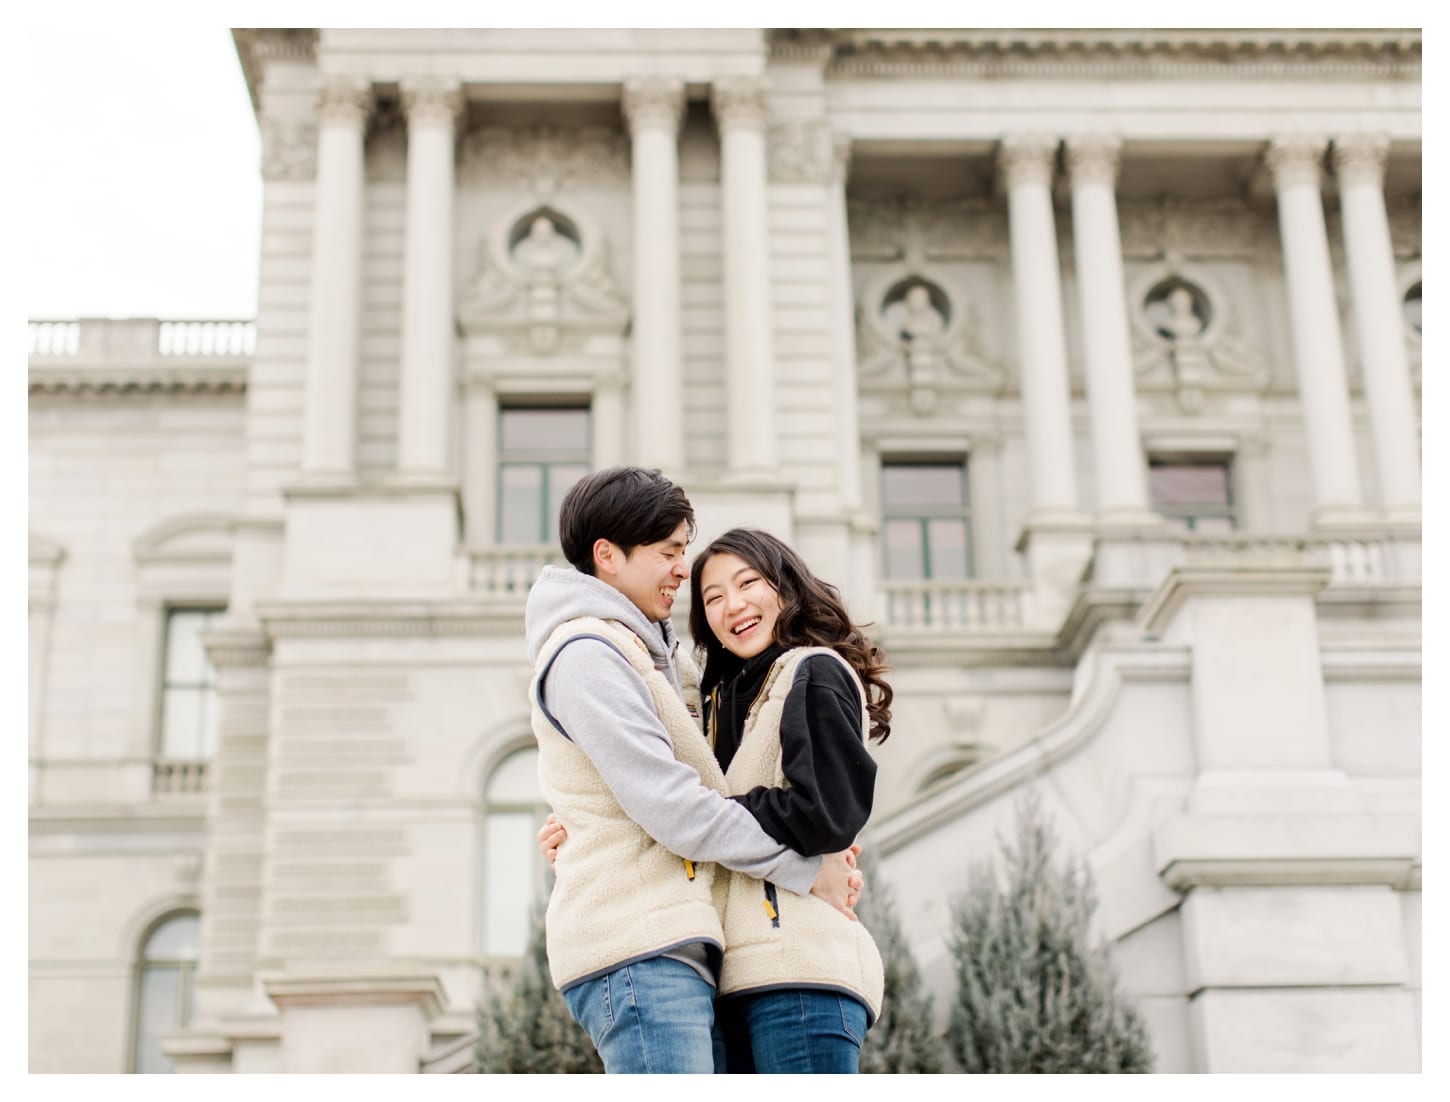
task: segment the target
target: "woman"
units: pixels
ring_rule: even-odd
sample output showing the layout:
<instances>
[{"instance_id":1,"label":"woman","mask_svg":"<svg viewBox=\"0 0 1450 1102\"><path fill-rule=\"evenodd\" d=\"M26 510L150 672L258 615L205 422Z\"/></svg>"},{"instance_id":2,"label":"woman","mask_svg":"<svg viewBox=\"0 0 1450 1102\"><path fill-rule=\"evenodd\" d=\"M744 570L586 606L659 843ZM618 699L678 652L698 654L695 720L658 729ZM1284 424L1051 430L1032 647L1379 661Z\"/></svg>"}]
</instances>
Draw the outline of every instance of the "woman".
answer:
<instances>
[{"instance_id":1,"label":"woman","mask_svg":"<svg viewBox=\"0 0 1450 1102\"><path fill-rule=\"evenodd\" d=\"M690 629L705 658L700 687L707 733L735 798L747 807L771 836L808 857L849 848L870 814L876 767L865 747L866 735L881 742L889 735L891 693L880 651L852 624L836 589L813 575L799 556L780 540L762 531L734 528L703 549L692 566ZM716 1009L725 1031L728 1071L855 1073L865 1031L881 1010L881 959L865 928L817 898L776 891L773 884L730 873L725 904L726 949ZM546 853L563 828L546 826L539 836Z\"/></svg>"}]
</instances>

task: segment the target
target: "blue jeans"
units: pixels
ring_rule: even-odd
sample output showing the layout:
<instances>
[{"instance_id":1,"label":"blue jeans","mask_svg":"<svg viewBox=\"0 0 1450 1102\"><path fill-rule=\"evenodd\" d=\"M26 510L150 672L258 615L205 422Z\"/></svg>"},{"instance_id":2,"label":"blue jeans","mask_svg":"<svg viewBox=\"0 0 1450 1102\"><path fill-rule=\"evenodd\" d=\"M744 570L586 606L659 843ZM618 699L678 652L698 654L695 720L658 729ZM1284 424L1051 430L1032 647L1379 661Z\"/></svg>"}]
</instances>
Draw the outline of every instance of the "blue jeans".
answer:
<instances>
[{"instance_id":1,"label":"blue jeans","mask_svg":"<svg viewBox=\"0 0 1450 1102\"><path fill-rule=\"evenodd\" d=\"M573 1018L587 1031L609 1074L665 1073L710 1074L725 1068L724 1040L715 1018L715 989L692 968L678 960L656 957L628 965L569 989L562 994Z\"/></svg>"},{"instance_id":2,"label":"blue jeans","mask_svg":"<svg viewBox=\"0 0 1450 1102\"><path fill-rule=\"evenodd\" d=\"M753 995L732 996L718 1003L728 1052L728 1073L807 1073L852 1074L858 1073L860 1050L867 1028L867 1007L850 996L810 989L785 989Z\"/></svg>"}]
</instances>

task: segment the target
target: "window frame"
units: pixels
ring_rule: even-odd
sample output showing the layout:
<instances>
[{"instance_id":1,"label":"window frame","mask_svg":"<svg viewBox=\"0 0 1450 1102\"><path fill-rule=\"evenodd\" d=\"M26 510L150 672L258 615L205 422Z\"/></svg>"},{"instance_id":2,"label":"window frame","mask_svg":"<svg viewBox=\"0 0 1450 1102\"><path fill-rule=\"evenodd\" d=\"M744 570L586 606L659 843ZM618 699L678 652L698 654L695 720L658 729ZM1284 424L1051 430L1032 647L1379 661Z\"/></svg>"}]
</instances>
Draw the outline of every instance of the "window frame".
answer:
<instances>
[{"instance_id":1,"label":"window frame","mask_svg":"<svg viewBox=\"0 0 1450 1102\"><path fill-rule=\"evenodd\" d=\"M497 443L494 458L495 531L499 545L514 545L503 539L507 502L504 483L506 470L522 468L540 470L539 509L542 532L531 544L551 544L557 542L557 517L553 516L551 476L555 468L571 465L582 466L586 473L594 471L593 456L596 430L594 406L588 397L581 398L535 399L511 398L498 404L495 428ZM505 447L505 419L514 412L581 411L585 416L585 442L580 449L538 449L510 451Z\"/></svg>"},{"instance_id":2,"label":"window frame","mask_svg":"<svg viewBox=\"0 0 1450 1102\"><path fill-rule=\"evenodd\" d=\"M196 601L165 602L162 607L156 682L155 711L153 722L153 760L157 763L192 763L205 765L214 761L219 746L214 746L210 756L186 757L168 756L164 751L166 712L168 690L178 687L171 684L168 679L170 660L170 639L172 618L175 614L199 612L208 614L213 618L204 627L227 614L227 605L223 603ZM212 674L209 685L186 685L191 688L201 687L211 689L216 709L220 709L220 694L216 676L216 668L202 645L204 668Z\"/></svg>"},{"instance_id":3,"label":"window frame","mask_svg":"<svg viewBox=\"0 0 1450 1102\"><path fill-rule=\"evenodd\" d=\"M1168 521L1186 521L1186 531L1197 534L1200 530L1195 522L1202 519L1227 519L1231 531L1241 531L1243 502L1237 491L1237 456L1232 452L1194 452L1152 451L1146 455L1145 473L1150 497L1150 508ZM1152 471L1155 466L1194 467L1218 467L1223 469L1227 501L1221 507L1211 502L1189 506L1164 506L1152 497Z\"/></svg>"},{"instance_id":4,"label":"window frame","mask_svg":"<svg viewBox=\"0 0 1450 1102\"><path fill-rule=\"evenodd\" d=\"M518 962L527 952L527 936L519 954L500 953L489 942L489 911L493 887L488 860L491 820L495 815L529 813L536 831L543 823L551 808L540 792L536 803L521 799L490 799L489 789L495 778L519 755L532 754L537 766L538 744L532 740L510 744L502 750L483 773L480 787L478 912L475 927L475 937L480 958L486 962ZM528 883L547 889L552 885L553 872L535 843L525 848L529 861ZM532 921L532 911L537 900L531 897L526 902L525 922Z\"/></svg>"},{"instance_id":5,"label":"window frame","mask_svg":"<svg viewBox=\"0 0 1450 1102\"><path fill-rule=\"evenodd\" d=\"M970 455L963 452L941 453L915 453L891 452L880 457L878 474L881 532L882 579L885 583L915 581L969 581L978 578L975 513L972 507L971 470ZM962 497L961 506L919 506L893 511L887 492L886 483L888 469L905 467L950 468L959 472ZM965 570L963 578L940 578L931 574L931 546L929 527L932 520L960 520L963 526L964 540ZM912 577L892 577L888 571L889 554L886 543L886 528L892 520L915 520L919 522L922 573Z\"/></svg>"},{"instance_id":6,"label":"window frame","mask_svg":"<svg viewBox=\"0 0 1450 1102\"><path fill-rule=\"evenodd\" d=\"M175 1024L174 1029L184 1028L192 1022L185 1014L189 992L194 998L196 977L199 968L201 951L201 910L194 906L183 906L168 910L146 926L137 942L132 962L130 982L130 1026L128 1034L126 1074L153 1074L138 1070L139 1043L141 1036L142 979L147 967L175 967L180 975L177 1000L178 1016L183 1019ZM169 922L189 915L197 920L196 956L192 959L151 960L146 957L146 947L159 931ZM165 1072L155 1074L173 1074L174 1066Z\"/></svg>"}]
</instances>

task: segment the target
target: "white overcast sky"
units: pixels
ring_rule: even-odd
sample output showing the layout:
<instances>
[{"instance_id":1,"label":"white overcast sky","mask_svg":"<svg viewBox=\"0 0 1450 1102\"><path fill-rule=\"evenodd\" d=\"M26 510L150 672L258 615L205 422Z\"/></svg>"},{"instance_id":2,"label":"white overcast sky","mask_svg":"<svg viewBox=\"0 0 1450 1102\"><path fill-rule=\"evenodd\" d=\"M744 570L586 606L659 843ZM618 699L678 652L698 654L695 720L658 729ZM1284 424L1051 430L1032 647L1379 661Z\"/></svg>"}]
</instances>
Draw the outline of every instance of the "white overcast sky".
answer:
<instances>
[{"instance_id":1,"label":"white overcast sky","mask_svg":"<svg viewBox=\"0 0 1450 1102\"><path fill-rule=\"evenodd\" d=\"M226 28L145 26L89 27L83 23L63 30L27 29L29 111L25 111L27 268L22 289L26 312L31 318L76 316L249 317L255 313L261 193L258 131L230 33Z\"/></svg>"}]
</instances>

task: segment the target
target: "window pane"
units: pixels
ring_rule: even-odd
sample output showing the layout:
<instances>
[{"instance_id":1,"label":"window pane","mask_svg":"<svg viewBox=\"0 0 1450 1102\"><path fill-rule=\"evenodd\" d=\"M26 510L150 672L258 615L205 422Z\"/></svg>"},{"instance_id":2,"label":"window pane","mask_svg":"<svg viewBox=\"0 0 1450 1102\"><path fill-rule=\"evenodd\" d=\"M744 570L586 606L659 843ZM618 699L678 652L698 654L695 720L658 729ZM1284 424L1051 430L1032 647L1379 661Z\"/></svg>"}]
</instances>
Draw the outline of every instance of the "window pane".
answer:
<instances>
[{"instance_id":1,"label":"window pane","mask_svg":"<svg viewBox=\"0 0 1450 1102\"><path fill-rule=\"evenodd\" d=\"M484 932L485 952L490 955L522 956L525 951L537 877L534 865L537 859L536 820L543 818L530 812L489 813L486 822L485 873L486 877Z\"/></svg>"},{"instance_id":2,"label":"window pane","mask_svg":"<svg viewBox=\"0 0 1450 1102\"><path fill-rule=\"evenodd\" d=\"M964 467L960 464L929 465L925 464L887 464L882 467L883 487L883 504L887 513L924 506L943 506L960 508L965 504L964 487Z\"/></svg>"},{"instance_id":3,"label":"window pane","mask_svg":"<svg viewBox=\"0 0 1450 1102\"><path fill-rule=\"evenodd\" d=\"M885 571L887 579L911 579L924 577L924 569L921 525L919 521L913 520L887 520L883 527L885 555Z\"/></svg>"},{"instance_id":4,"label":"window pane","mask_svg":"<svg viewBox=\"0 0 1450 1102\"><path fill-rule=\"evenodd\" d=\"M584 409L507 409L501 412L500 448L507 453L548 451L589 452L589 411Z\"/></svg>"},{"instance_id":5,"label":"window pane","mask_svg":"<svg viewBox=\"0 0 1450 1102\"><path fill-rule=\"evenodd\" d=\"M211 610L173 610L167 617L166 681L198 684L211 680L210 665L200 641L200 636L215 615Z\"/></svg>"},{"instance_id":6,"label":"window pane","mask_svg":"<svg viewBox=\"0 0 1450 1102\"><path fill-rule=\"evenodd\" d=\"M1227 505L1229 501L1227 464L1154 464L1150 466L1149 479L1153 502L1158 506L1181 504L1214 504Z\"/></svg>"},{"instance_id":7,"label":"window pane","mask_svg":"<svg viewBox=\"0 0 1450 1102\"><path fill-rule=\"evenodd\" d=\"M485 795L489 803L521 803L533 805L544 803L538 780L538 751L531 748L516 752L508 757L494 770L489 779Z\"/></svg>"},{"instance_id":8,"label":"window pane","mask_svg":"<svg viewBox=\"0 0 1450 1102\"><path fill-rule=\"evenodd\" d=\"M970 573L966 522L962 520L938 518L927 521L927 529L929 545L929 576L934 579L961 580L969 577Z\"/></svg>"},{"instance_id":9,"label":"window pane","mask_svg":"<svg viewBox=\"0 0 1450 1102\"><path fill-rule=\"evenodd\" d=\"M542 542L545 538L546 527L541 516L543 505L543 469L538 466L505 465L500 470L500 489L501 519L499 541L505 544L530 544Z\"/></svg>"},{"instance_id":10,"label":"window pane","mask_svg":"<svg viewBox=\"0 0 1450 1102\"><path fill-rule=\"evenodd\" d=\"M164 691L160 756L165 759L200 760L204 757L204 740L205 706L210 690L198 688L169 688Z\"/></svg>"},{"instance_id":11,"label":"window pane","mask_svg":"<svg viewBox=\"0 0 1450 1102\"><path fill-rule=\"evenodd\" d=\"M139 981L135 1067L138 1073L167 1073L172 1071L172 1060L160 1052L160 1039L179 1025L180 970L173 966L153 966L142 968Z\"/></svg>"},{"instance_id":12,"label":"window pane","mask_svg":"<svg viewBox=\"0 0 1450 1102\"><path fill-rule=\"evenodd\" d=\"M547 519L547 542L556 542L558 537L558 518L563 499L568 492L581 479L589 474L589 467L585 464L553 464L549 470L549 495Z\"/></svg>"},{"instance_id":13,"label":"window pane","mask_svg":"<svg viewBox=\"0 0 1450 1102\"><path fill-rule=\"evenodd\" d=\"M195 961L198 956L199 934L199 916L195 914L179 914L169 919L157 928L150 936L143 951L143 959L157 961Z\"/></svg>"}]
</instances>

